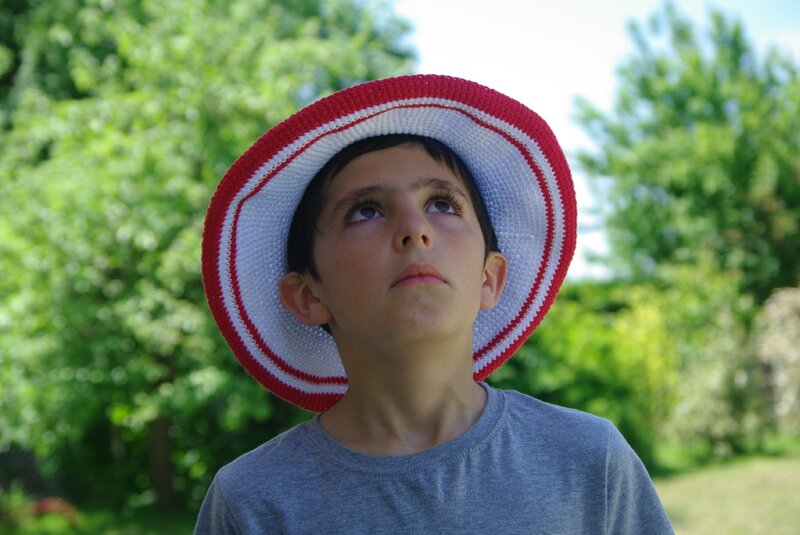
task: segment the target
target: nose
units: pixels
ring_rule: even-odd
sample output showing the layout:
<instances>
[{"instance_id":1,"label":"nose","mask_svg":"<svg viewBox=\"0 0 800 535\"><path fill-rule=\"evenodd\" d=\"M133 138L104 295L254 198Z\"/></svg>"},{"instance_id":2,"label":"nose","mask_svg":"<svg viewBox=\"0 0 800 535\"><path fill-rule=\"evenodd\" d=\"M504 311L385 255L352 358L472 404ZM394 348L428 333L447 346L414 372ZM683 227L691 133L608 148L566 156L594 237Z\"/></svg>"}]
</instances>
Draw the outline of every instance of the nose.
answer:
<instances>
[{"instance_id":1,"label":"nose","mask_svg":"<svg viewBox=\"0 0 800 535\"><path fill-rule=\"evenodd\" d=\"M429 247L432 245L432 233L426 217L417 210L408 208L397 212L397 224L394 239L394 245L397 250L402 250L407 248L416 246Z\"/></svg>"}]
</instances>

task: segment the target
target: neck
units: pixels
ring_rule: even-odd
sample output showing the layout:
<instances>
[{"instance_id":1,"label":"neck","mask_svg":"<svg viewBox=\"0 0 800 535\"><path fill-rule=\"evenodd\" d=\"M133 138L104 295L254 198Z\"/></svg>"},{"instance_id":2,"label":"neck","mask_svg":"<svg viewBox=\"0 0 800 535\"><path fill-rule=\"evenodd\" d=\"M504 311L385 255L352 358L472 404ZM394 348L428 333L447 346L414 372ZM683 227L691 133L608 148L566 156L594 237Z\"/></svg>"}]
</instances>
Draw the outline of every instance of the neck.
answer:
<instances>
[{"instance_id":1,"label":"neck","mask_svg":"<svg viewBox=\"0 0 800 535\"><path fill-rule=\"evenodd\" d=\"M472 379L471 348L448 354L456 356L448 358L446 353L436 352L428 345L424 355L418 352L401 356L381 354L371 356L372 365L354 366L351 359L347 368L350 385L343 399L321 417L322 426L336 441L349 448L362 453L379 456L407 455L428 449L456 438L468 430L480 416L486 401L486 392Z\"/></svg>"}]
</instances>

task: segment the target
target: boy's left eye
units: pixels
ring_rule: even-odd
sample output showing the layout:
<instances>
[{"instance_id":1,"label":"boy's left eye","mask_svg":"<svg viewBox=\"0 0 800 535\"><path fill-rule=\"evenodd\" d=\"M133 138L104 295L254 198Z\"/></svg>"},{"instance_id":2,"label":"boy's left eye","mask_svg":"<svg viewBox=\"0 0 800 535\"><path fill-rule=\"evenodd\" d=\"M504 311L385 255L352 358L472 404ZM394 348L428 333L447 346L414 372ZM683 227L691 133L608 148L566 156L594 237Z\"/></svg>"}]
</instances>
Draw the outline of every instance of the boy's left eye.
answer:
<instances>
[{"instance_id":1,"label":"boy's left eye","mask_svg":"<svg viewBox=\"0 0 800 535\"><path fill-rule=\"evenodd\" d=\"M446 195L435 197L429 201L428 206L429 211L437 213L450 214L455 214L457 215L461 213L461 205L454 195Z\"/></svg>"},{"instance_id":2,"label":"boy's left eye","mask_svg":"<svg viewBox=\"0 0 800 535\"><path fill-rule=\"evenodd\" d=\"M436 211L444 213L454 213L455 210L449 201L443 200L437 200L432 203L432 207Z\"/></svg>"}]
</instances>

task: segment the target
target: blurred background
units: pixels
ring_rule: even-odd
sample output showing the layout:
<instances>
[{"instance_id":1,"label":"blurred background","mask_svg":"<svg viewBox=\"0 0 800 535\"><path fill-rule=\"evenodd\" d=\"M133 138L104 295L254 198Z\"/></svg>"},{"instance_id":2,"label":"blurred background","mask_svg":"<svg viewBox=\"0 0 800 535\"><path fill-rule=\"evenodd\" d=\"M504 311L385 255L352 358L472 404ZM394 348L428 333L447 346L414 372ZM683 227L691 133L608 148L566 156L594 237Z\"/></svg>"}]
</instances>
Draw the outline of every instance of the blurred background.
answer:
<instances>
[{"instance_id":1,"label":"blurred background","mask_svg":"<svg viewBox=\"0 0 800 535\"><path fill-rule=\"evenodd\" d=\"M328 0L0 0L0 533L190 533L199 504L217 468L309 416L262 390L240 367L218 333L205 303L200 274L200 243L205 209L217 182L235 158L269 127L318 97L365 80L415 71L464 76L507 93L540 113L559 136L573 168L581 211L579 251L565 287L539 330L489 382L612 419L648 466L678 533L796 533L800 527L800 197L800 3L789 1L582 1Z\"/></svg>"}]
</instances>

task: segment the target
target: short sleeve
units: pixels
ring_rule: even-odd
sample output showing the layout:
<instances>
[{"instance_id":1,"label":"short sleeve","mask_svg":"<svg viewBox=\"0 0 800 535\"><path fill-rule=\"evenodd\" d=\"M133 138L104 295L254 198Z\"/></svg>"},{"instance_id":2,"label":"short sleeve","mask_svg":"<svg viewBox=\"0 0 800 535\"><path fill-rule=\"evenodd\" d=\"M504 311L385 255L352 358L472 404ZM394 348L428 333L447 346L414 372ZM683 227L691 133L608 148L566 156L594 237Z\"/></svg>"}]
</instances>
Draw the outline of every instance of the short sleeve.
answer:
<instances>
[{"instance_id":1,"label":"short sleeve","mask_svg":"<svg viewBox=\"0 0 800 535\"><path fill-rule=\"evenodd\" d=\"M641 461L616 428L612 428L609 438L606 467L606 534L637 534L644 533L656 535L665 534L675 534L650 477Z\"/></svg>"},{"instance_id":2,"label":"short sleeve","mask_svg":"<svg viewBox=\"0 0 800 535\"><path fill-rule=\"evenodd\" d=\"M207 493L200 509L194 531L194 535L237 535L239 532L235 525L228 505L222 492L222 487L216 476Z\"/></svg>"}]
</instances>

